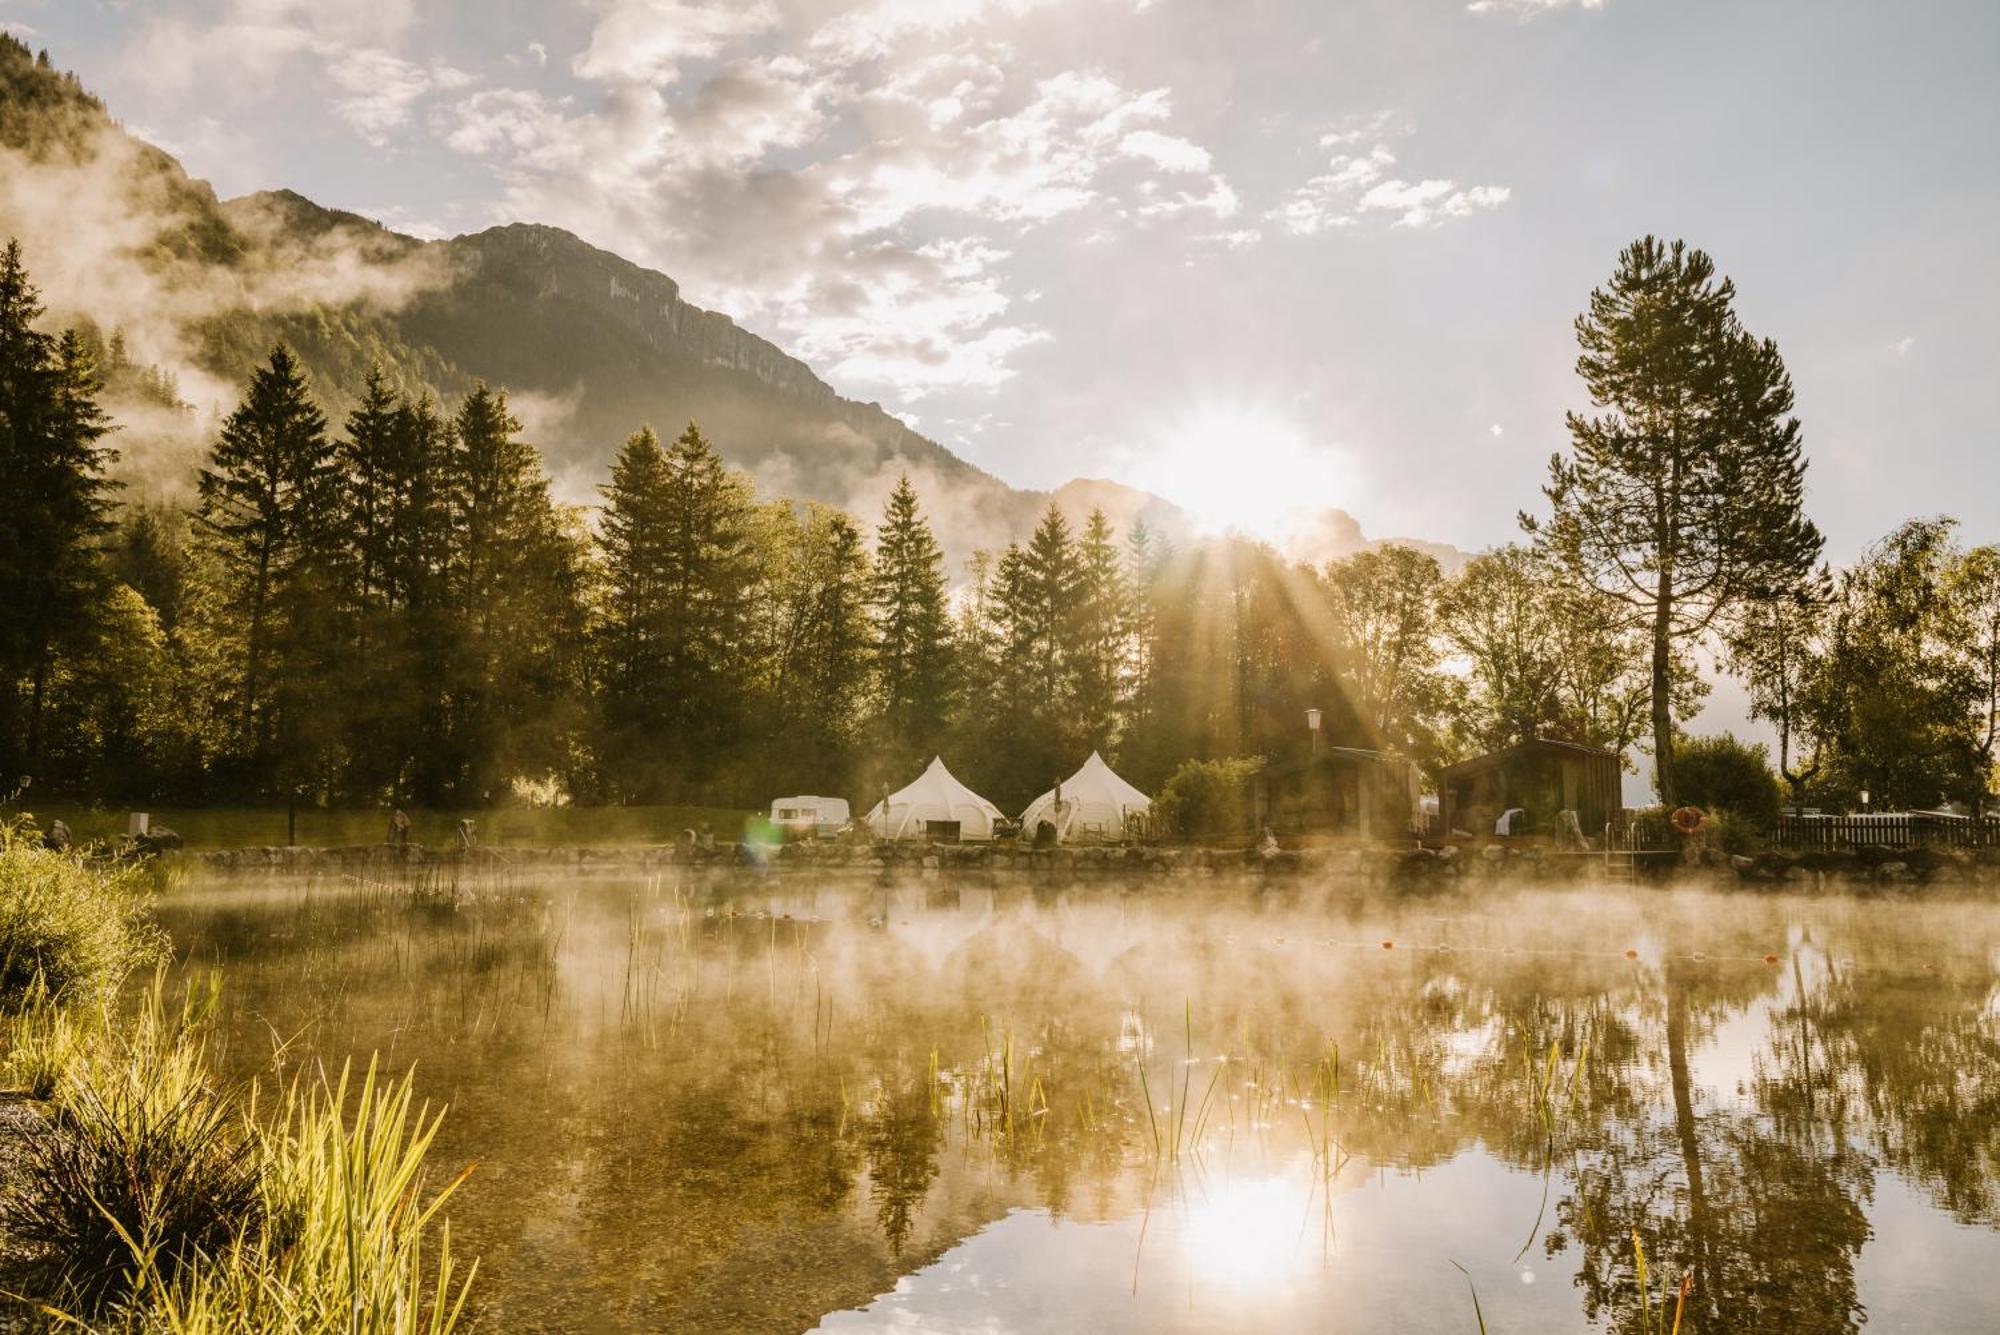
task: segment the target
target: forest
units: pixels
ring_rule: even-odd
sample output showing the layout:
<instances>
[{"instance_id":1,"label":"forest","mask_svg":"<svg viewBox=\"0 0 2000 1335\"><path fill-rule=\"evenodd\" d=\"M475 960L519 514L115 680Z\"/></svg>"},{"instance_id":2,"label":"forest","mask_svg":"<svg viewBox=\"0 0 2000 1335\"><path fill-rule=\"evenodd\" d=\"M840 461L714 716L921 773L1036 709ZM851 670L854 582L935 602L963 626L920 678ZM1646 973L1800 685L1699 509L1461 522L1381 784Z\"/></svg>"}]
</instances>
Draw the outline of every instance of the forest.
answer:
<instances>
[{"instance_id":1,"label":"forest","mask_svg":"<svg viewBox=\"0 0 2000 1335\"><path fill-rule=\"evenodd\" d=\"M1392 546L1314 567L1237 534L1184 544L1050 506L1028 538L949 570L919 493L904 479L878 517L758 493L691 422L670 440L635 422L589 507L560 503L503 390L480 383L454 401L397 392L379 370L342 392L359 406L331 423L292 352L274 347L214 436L188 507L125 496L105 476L114 450L143 450L99 406L103 378L123 347L92 326L51 333L19 245L0 265L0 769L9 788L75 800L469 807L517 802L762 804L783 791L872 794L905 780L933 753L1005 807L1020 804L1095 748L1149 789L1191 760L1304 754L1306 709L1323 711L1325 742L1400 752L1427 766L1539 736L1652 754L1662 801L1698 796L1718 749L1771 776L1773 793L1831 806L1985 804L2000 713L2000 548L1962 544L1949 518L1912 519L1835 571L1806 515L1802 434L1777 348L1737 323L1730 284L1700 251L1647 238L1629 247L1578 323L1579 374L1599 412L1571 415L1538 515L1522 515L1522 537L1447 573L1432 556ZM1713 673L1738 675L1775 748L1686 736ZM1663 336L1685 355L1649 356Z\"/></svg>"}]
</instances>

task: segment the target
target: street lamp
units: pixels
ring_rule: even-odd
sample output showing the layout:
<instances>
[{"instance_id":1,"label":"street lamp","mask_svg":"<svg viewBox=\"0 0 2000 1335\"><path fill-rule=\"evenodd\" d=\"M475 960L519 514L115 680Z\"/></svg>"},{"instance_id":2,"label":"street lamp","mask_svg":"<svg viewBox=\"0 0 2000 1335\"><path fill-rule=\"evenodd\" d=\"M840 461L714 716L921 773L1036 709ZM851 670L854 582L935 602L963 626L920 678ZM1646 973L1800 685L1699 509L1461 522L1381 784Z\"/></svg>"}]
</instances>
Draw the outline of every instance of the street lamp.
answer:
<instances>
[{"instance_id":1,"label":"street lamp","mask_svg":"<svg viewBox=\"0 0 2000 1335\"><path fill-rule=\"evenodd\" d=\"M1866 813L1870 810L1870 793L1866 788L1859 791L1859 797L1863 812Z\"/></svg>"},{"instance_id":2,"label":"street lamp","mask_svg":"<svg viewBox=\"0 0 2000 1335\"><path fill-rule=\"evenodd\" d=\"M1306 709L1306 717L1312 740L1312 752L1316 755L1319 750L1320 731L1322 714L1320 709L1315 707Z\"/></svg>"}]
</instances>

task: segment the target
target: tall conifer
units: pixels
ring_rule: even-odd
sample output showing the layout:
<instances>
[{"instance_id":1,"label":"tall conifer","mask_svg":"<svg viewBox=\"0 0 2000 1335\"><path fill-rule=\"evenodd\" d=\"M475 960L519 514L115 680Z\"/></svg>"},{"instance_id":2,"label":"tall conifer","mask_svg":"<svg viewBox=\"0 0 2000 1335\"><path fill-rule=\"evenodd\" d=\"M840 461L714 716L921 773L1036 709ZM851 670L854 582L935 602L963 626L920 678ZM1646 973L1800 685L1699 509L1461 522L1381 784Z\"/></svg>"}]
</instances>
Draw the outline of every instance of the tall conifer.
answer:
<instances>
[{"instance_id":1,"label":"tall conifer","mask_svg":"<svg viewBox=\"0 0 2000 1335\"><path fill-rule=\"evenodd\" d=\"M928 758L926 753L935 751L950 711L953 680L951 630L941 548L920 509L916 492L904 475L890 497L877 532L875 565L870 595L876 633L876 671L873 708L885 765L900 770Z\"/></svg>"}]
</instances>

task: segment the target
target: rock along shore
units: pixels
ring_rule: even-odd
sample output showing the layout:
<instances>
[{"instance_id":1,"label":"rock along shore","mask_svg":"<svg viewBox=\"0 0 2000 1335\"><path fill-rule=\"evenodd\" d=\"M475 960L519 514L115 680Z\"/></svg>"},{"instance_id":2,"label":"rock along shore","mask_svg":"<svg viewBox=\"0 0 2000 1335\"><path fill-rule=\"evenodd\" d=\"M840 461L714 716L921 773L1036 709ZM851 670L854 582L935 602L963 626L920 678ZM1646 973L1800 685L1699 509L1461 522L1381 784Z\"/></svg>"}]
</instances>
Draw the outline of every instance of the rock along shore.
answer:
<instances>
[{"instance_id":1,"label":"rock along shore","mask_svg":"<svg viewBox=\"0 0 2000 1335\"><path fill-rule=\"evenodd\" d=\"M474 847L470 849L375 845L332 847L276 846L190 852L185 859L205 871L239 874L349 876L393 879L414 874L543 874L564 871L651 873L674 869L740 870L746 873L845 875L988 875L1059 881L1122 877L1161 879L1242 877L1273 880L1339 878L1398 884L1600 882L1616 879L1603 856L1529 848L1423 848L1371 846L1276 851L1174 846L1069 846L1040 850L1013 844L889 844L795 843L756 856L734 843L703 850L671 846ZM1711 849L1692 859L1666 852L1638 854L1632 875L1639 881L1798 890L2000 886L2000 851L1924 847L1730 856Z\"/></svg>"}]
</instances>

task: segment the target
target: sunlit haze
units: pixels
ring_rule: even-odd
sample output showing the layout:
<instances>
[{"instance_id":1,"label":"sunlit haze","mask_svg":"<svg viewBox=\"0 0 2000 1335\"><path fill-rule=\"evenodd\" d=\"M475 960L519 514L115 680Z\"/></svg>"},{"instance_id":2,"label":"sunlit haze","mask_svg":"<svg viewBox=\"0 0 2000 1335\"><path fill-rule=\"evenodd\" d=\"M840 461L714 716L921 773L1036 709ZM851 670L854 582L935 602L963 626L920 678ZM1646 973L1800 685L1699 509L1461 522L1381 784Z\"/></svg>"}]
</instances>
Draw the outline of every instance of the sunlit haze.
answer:
<instances>
[{"instance_id":1,"label":"sunlit haze","mask_svg":"<svg viewBox=\"0 0 2000 1335\"><path fill-rule=\"evenodd\" d=\"M1156 432L1139 441L1124 457L1120 478L1180 504L1209 533L1237 532L1279 540L1305 523L1315 509L1333 505L1356 511L1359 503L1342 471L1340 453L1329 445L1313 443L1307 427L1276 408L1218 400L1159 414Z\"/></svg>"},{"instance_id":2,"label":"sunlit haze","mask_svg":"<svg viewBox=\"0 0 2000 1335\"><path fill-rule=\"evenodd\" d=\"M113 112L230 195L280 186L427 237L519 220L555 224L677 279L688 299L728 313L807 361L845 395L877 401L1013 486L1052 487L1078 476L1144 481L1217 523L1268 528L1291 501L1349 508L1367 528L1480 548L1509 539L1578 398L1570 323L1623 244L1648 231L1690 237L1738 281L1746 324L1778 341L1798 383L1816 517L1842 560L1906 515L1950 506L1982 540L2000 520L2000 452L1981 447L2000 411L1992 354L2000 335L2000 257L1984 242L2000 199L2000 116L1990 92L2000 13L1988 0L1772 0L1273 0L1250 9L1209 0L965 0L959 3L660 0L379 0L323 5L286 0L0 0L0 17L112 98ZM1266 394L1282 406L1270 441L1233 431L1227 460L1174 463L1207 407ZM1191 416L1162 428L1162 404Z\"/></svg>"}]
</instances>

